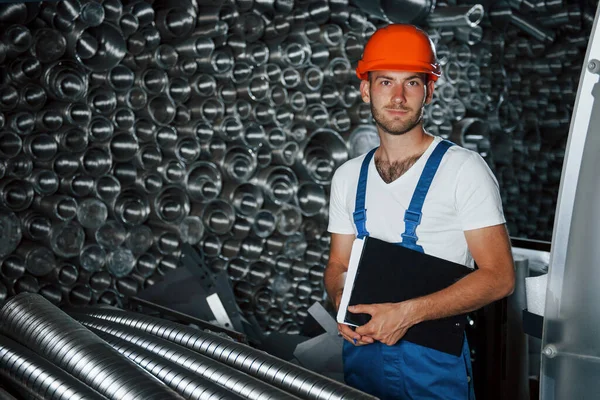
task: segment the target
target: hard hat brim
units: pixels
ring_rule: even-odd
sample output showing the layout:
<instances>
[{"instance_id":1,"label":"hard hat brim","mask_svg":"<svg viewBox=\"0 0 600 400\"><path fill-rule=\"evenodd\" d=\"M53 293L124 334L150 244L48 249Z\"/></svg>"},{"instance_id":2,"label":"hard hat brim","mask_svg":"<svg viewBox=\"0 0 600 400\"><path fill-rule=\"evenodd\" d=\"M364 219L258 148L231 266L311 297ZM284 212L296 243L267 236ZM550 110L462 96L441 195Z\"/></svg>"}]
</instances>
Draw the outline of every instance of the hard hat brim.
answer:
<instances>
[{"instance_id":1,"label":"hard hat brim","mask_svg":"<svg viewBox=\"0 0 600 400\"><path fill-rule=\"evenodd\" d=\"M436 81L441 75L441 68L439 64L423 63L414 63L390 62L390 60L375 60L365 63L360 60L356 69L356 73L359 79L364 80L368 80L368 72L375 71L406 71L420 73L425 73L430 76L431 80Z\"/></svg>"}]
</instances>

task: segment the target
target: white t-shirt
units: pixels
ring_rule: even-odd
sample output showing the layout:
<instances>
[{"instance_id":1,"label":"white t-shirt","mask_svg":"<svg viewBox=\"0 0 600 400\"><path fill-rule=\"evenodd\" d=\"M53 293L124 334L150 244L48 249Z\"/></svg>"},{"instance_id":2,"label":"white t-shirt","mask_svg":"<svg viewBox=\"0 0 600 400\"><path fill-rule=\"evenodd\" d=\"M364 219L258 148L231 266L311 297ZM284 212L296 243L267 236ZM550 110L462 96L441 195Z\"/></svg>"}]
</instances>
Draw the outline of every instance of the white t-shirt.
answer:
<instances>
[{"instance_id":1,"label":"white t-shirt","mask_svg":"<svg viewBox=\"0 0 600 400\"><path fill-rule=\"evenodd\" d=\"M423 247L425 253L468 266L473 268L473 260L466 243L464 231L487 227L505 223L497 181L488 166L478 153L456 145L451 147L443 157L423 205L421 222L416 231L418 239L417 243ZM434 141L414 165L396 180L388 184L383 181L374 165L374 157L369 164L366 194L366 227L370 236L389 242L402 242L401 235L405 229L403 218L426 162L436 146L443 139L434 136ZM352 216L355 208L356 190L361 166L366 154L346 162L336 170L332 180L330 202L328 231L332 233L347 234L358 234Z\"/></svg>"}]
</instances>

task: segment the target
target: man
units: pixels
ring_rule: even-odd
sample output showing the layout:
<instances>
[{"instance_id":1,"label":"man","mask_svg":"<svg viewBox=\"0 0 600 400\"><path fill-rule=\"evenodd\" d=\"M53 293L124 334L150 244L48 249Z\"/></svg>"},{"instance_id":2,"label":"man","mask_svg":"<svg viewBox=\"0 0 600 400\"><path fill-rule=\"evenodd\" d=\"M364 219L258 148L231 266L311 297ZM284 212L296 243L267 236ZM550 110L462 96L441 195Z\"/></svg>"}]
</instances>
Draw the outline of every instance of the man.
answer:
<instances>
[{"instance_id":1,"label":"man","mask_svg":"<svg viewBox=\"0 0 600 400\"><path fill-rule=\"evenodd\" d=\"M357 68L362 99L370 105L380 138L380 147L374 152L348 161L337 170L332 181L328 230L332 233L330 256L325 275L325 287L337 310L340 302L353 241L364 234L392 243L401 241L400 245L473 268L475 262L478 268L451 286L429 295L398 303L359 305L349 308L350 312L371 314L371 321L355 330L341 323L337 326L344 339L344 367L346 383L383 399L425 399L464 400L473 398L468 345L465 340L461 357L452 355L402 340L407 330L419 322L468 313L512 293L514 285L513 262L497 182L479 154L434 137L423 130L423 109L431 102L435 83L441 72L432 42L423 31L413 26L394 24L380 29L369 39ZM423 200L412 198L423 171L433 168L433 174ZM366 222L355 217L356 198L366 194ZM363 167L367 176L366 189L356 190ZM437 161L429 160L434 150L442 155Z\"/></svg>"}]
</instances>

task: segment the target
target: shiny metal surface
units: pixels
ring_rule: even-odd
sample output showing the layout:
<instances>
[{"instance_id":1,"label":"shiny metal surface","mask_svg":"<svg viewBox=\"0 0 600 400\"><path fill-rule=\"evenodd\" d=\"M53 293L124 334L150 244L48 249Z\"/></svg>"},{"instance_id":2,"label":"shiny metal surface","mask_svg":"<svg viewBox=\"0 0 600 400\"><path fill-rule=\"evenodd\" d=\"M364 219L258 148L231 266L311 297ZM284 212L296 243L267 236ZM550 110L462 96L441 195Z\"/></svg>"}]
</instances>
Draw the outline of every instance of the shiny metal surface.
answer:
<instances>
[{"instance_id":1,"label":"shiny metal surface","mask_svg":"<svg viewBox=\"0 0 600 400\"><path fill-rule=\"evenodd\" d=\"M19 392L24 398L67 400L67 399L76 399L105 400L106 398L57 366L36 354L32 351L5 336L0 336L0 375L4 381ZM0 397L5 398L3 393Z\"/></svg>"},{"instance_id":2,"label":"shiny metal surface","mask_svg":"<svg viewBox=\"0 0 600 400\"><path fill-rule=\"evenodd\" d=\"M484 7L480 4L469 6L460 6L444 7L436 9L434 13L430 14L427 18L426 22L428 26L435 28L448 27L466 27L473 28L479 25L484 16Z\"/></svg>"},{"instance_id":3,"label":"shiny metal surface","mask_svg":"<svg viewBox=\"0 0 600 400\"><path fill-rule=\"evenodd\" d=\"M73 319L39 295L23 293L8 300L0 311L1 328L2 334L14 339L38 353L58 367L63 369L108 398L119 398L127 392L130 398L148 399L177 399L181 397L147 375L142 369L121 357L119 353Z\"/></svg>"},{"instance_id":4,"label":"shiny metal surface","mask_svg":"<svg viewBox=\"0 0 600 400\"><path fill-rule=\"evenodd\" d=\"M303 398L316 399L328 399L373 398L368 395L289 363L245 345L208 333L155 318L117 310L111 310L96 308L78 309L73 315L89 326L101 327L105 324L113 323L117 332L125 327L134 328L138 331L146 332L188 348L222 363L235 368L292 394ZM129 335L123 334L123 338Z\"/></svg>"},{"instance_id":5,"label":"shiny metal surface","mask_svg":"<svg viewBox=\"0 0 600 400\"><path fill-rule=\"evenodd\" d=\"M216 396L223 396L234 399L240 398L255 399L295 399L296 397L240 372L217 361L155 336L136 329L126 327L115 323L94 318L80 314L73 315L85 325L98 333L113 346L122 352L127 351L129 358L140 360L143 354L148 361L153 363L151 368L158 372L179 373L180 378L187 380L193 386L206 388L211 397ZM166 330L165 335L170 334Z\"/></svg>"},{"instance_id":6,"label":"shiny metal surface","mask_svg":"<svg viewBox=\"0 0 600 400\"><path fill-rule=\"evenodd\" d=\"M122 354L149 372L186 398L191 399L241 399L246 397L239 397L215 383L201 378L197 375L181 367L175 363L160 357L142 347L131 343L116 336L106 333L99 329L90 328L95 333L110 344L114 348Z\"/></svg>"},{"instance_id":7,"label":"shiny metal surface","mask_svg":"<svg viewBox=\"0 0 600 400\"><path fill-rule=\"evenodd\" d=\"M326 184L330 183L333 173L337 167L347 160L348 156L348 152L344 141L338 133L329 129L318 129L309 137L302 144L299 155L297 157L297 163L304 176L318 184Z\"/></svg>"}]
</instances>

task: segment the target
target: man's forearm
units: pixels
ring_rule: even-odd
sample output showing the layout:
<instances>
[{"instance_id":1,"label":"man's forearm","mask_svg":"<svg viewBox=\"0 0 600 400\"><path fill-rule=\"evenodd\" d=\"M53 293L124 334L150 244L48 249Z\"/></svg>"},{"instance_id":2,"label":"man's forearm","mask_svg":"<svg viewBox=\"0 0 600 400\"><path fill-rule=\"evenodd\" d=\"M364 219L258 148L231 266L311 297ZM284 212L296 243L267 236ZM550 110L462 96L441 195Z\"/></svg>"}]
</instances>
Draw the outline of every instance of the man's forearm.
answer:
<instances>
[{"instance_id":1,"label":"man's forearm","mask_svg":"<svg viewBox=\"0 0 600 400\"><path fill-rule=\"evenodd\" d=\"M324 281L325 289L329 297L333 303L337 310L338 304L338 300L341 296L345 282L346 268L341 263L330 262L325 270L324 275Z\"/></svg>"},{"instance_id":2,"label":"man's forearm","mask_svg":"<svg viewBox=\"0 0 600 400\"><path fill-rule=\"evenodd\" d=\"M449 287L429 295L410 300L415 308L416 315L418 322L437 319L467 313L478 309L497 300L507 296L512 292L513 284L512 277L500 275L489 270L482 270L480 269L473 272Z\"/></svg>"}]
</instances>

